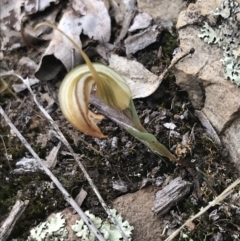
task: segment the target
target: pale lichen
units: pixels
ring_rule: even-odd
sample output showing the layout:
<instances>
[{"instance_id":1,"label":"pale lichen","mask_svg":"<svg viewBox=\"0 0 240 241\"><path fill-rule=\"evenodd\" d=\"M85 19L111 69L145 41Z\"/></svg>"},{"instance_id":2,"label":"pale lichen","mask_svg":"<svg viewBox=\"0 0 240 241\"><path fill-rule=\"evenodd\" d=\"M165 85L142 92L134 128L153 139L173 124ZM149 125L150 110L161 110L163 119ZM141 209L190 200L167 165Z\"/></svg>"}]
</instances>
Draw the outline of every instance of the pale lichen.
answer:
<instances>
[{"instance_id":1,"label":"pale lichen","mask_svg":"<svg viewBox=\"0 0 240 241\"><path fill-rule=\"evenodd\" d=\"M220 18L216 22L220 23L220 25L212 27L206 22L201 30L201 34L198 36L203 39L206 43L211 44L217 44L223 51L223 57L222 61L225 68L225 77L230 80L238 86L240 86L240 23L238 20L238 15L240 11L240 7L238 3L232 0L224 0L220 7L215 10L212 14L217 18Z\"/></svg>"},{"instance_id":2,"label":"pale lichen","mask_svg":"<svg viewBox=\"0 0 240 241\"><path fill-rule=\"evenodd\" d=\"M48 221L41 223L30 231L30 235L26 241L48 241L52 240L63 241L69 241L68 234L66 227L66 221L63 217L62 212L56 214ZM86 214L96 227L102 234L107 241L118 241L122 240L122 236L116 227L112 224L111 224L109 220L105 220L105 221L100 218L95 216L88 211L85 211ZM95 237L84 223L81 218L81 220L77 220L75 224L71 226L72 230L74 231L76 236L80 238L81 241L95 241ZM124 232L128 238L128 240L131 240L132 232L134 228L127 222L129 221L124 221L121 215L116 213L118 212L114 209L110 209L111 213L116 219Z\"/></svg>"},{"instance_id":3,"label":"pale lichen","mask_svg":"<svg viewBox=\"0 0 240 241\"><path fill-rule=\"evenodd\" d=\"M68 235L67 229L65 227L65 218L64 220L61 213L56 213L51 219L51 220L44 222L41 223L30 231L30 235L27 240L28 241L48 241L53 240L64 241L68 241L67 237Z\"/></svg>"},{"instance_id":4,"label":"pale lichen","mask_svg":"<svg viewBox=\"0 0 240 241\"><path fill-rule=\"evenodd\" d=\"M120 233L116 227L107 220L105 221L101 220L99 217L95 217L92 213L91 215L87 210L86 214L100 231L103 235L106 240L109 241L118 241L122 240L122 237ZM94 241L95 239L94 235L92 234L82 220L76 222L76 224L72 226L73 231L76 232L76 236L81 237L81 241ZM116 213L118 212L114 209L110 209L111 213L116 219L124 232L128 238L128 240L131 240L132 233L133 227L127 222L129 221L123 221L123 219L121 215Z\"/></svg>"}]
</instances>

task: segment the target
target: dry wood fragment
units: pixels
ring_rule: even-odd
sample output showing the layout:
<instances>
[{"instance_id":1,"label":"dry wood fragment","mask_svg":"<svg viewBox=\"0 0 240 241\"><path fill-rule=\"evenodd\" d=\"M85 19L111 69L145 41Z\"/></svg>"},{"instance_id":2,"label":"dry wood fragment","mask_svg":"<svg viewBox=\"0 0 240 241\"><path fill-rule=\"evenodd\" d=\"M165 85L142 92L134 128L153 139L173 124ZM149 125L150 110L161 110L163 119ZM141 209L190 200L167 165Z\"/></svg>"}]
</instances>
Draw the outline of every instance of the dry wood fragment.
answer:
<instances>
[{"instance_id":1,"label":"dry wood fragment","mask_svg":"<svg viewBox=\"0 0 240 241\"><path fill-rule=\"evenodd\" d=\"M195 115L199 120L204 127L208 135L214 140L216 144L221 145L221 141L218 135L214 129L210 122L207 118L202 111L195 110L194 115L195 113Z\"/></svg>"},{"instance_id":2,"label":"dry wood fragment","mask_svg":"<svg viewBox=\"0 0 240 241\"><path fill-rule=\"evenodd\" d=\"M87 193L82 187L79 193L76 197L75 200L80 207L81 207L81 206L83 202L86 198L87 197Z\"/></svg>"},{"instance_id":3,"label":"dry wood fragment","mask_svg":"<svg viewBox=\"0 0 240 241\"><path fill-rule=\"evenodd\" d=\"M126 53L127 55L136 53L136 52L145 48L151 44L157 41L157 39L161 32L161 30L160 28L159 30L157 25L153 25L155 26L150 27L142 32L139 33L128 37L129 38L126 38L124 42L126 49Z\"/></svg>"},{"instance_id":4,"label":"dry wood fragment","mask_svg":"<svg viewBox=\"0 0 240 241\"><path fill-rule=\"evenodd\" d=\"M53 147L49 154L46 158L46 162L45 163L49 169L51 169L55 168L55 167L57 163L57 156L61 146L61 142L59 142L58 145Z\"/></svg>"},{"instance_id":5,"label":"dry wood fragment","mask_svg":"<svg viewBox=\"0 0 240 241\"><path fill-rule=\"evenodd\" d=\"M168 212L172 206L173 206L183 198L190 190L190 188L192 184L184 180L183 181L181 177L178 177L173 180L166 186L162 189L157 192L156 195L153 207L152 206L152 211L157 214L162 215Z\"/></svg>"},{"instance_id":6,"label":"dry wood fragment","mask_svg":"<svg viewBox=\"0 0 240 241\"><path fill-rule=\"evenodd\" d=\"M17 200L11 211L9 215L3 223L1 227L0 228L0 240L3 241L7 240L12 231L13 227L14 229L15 224L17 221L21 216L25 210L29 202L28 200L23 201L19 200Z\"/></svg>"}]
</instances>

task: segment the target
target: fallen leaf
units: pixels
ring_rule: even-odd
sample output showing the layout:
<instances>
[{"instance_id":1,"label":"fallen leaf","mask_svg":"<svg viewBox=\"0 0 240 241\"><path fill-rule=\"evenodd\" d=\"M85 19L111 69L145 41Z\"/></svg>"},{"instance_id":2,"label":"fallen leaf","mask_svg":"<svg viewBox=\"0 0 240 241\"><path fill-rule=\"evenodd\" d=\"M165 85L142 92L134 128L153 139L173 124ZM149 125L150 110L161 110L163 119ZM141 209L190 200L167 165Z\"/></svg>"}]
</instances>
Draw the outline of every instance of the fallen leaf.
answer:
<instances>
[{"instance_id":1,"label":"fallen leaf","mask_svg":"<svg viewBox=\"0 0 240 241\"><path fill-rule=\"evenodd\" d=\"M22 16L21 11L22 1L18 1L1 1L0 16L1 24L1 28L3 24L5 26L9 29L15 30L16 31L20 31L21 27L21 22Z\"/></svg>"},{"instance_id":2,"label":"fallen leaf","mask_svg":"<svg viewBox=\"0 0 240 241\"><path fill-rule=\"evenodd\" d=\"M83 33L89 37L90 38L92 38L101 42L108 42L110 38L111 32L111 26L110 17L104 1L94 0L73 0L72 3L72 7L78 15L76 16L81 16L77 19L79 19L79 23L81 24L83 29Z\"/></svg>"},{"instance_id":3,"label":"fallen leaf","mask_svg":"<svg viewBox=\"0 0 240 241\"><path fill-rule=\"evenodd\" d=\"M109 59L109 66L119 73L126 81L131 90L133 99L138 98L143 98L148 96L152 94L158 88L161 83L157 75L155 75L146 69L143 65L138 62L134 60L129 60L123 57L121 57L115 54L111 54L110 58Z\"/></svg>"},{"instance_id":4,"label":"fallen leaf","mask_svg":"<svg viewBox=\"0 0 240 241\"><path fill-rule=\"evenodd\" d=\"M26 66L30 69L34 71L37 69L37 65L36 62L28 57L25 56L23 57L18 61L18 65L21 66Z\"/></svg>"},{"instance_id":5,"label":"fallen leaf","mask_svg":"<svg viewBox=\"0 0 240 241\"><path fill-rule=\"evenodd\" d=\"M72 8L67 10L63 15L59 23L58 27L72 39L82 48L82 44L80 40L80 35L83 33L89 37L102 42L108 42L110 38L111 30L111 26L110 17L107 9L103 1L91 0L83 0L79 1L71 1ZM35 75L38 79L45 80L49 80L56 76L60 70L63 64L67 71L69 71L83 62L81 56L76 49L70 42L67 38L57 31L54 30L53 37L48 47L43 55L37 71Z\"/></svg>"},{"instance_id":6,"label":"fallen leaf","mask_svg":"<svg viewBox=\"0 0 240 241\"><path fill-rule=\"evenodd\" d=\"M128 31L131 32L142 29L144 29L150 26L152 19L152 18L149 14L145 13L138 13L135 17L133 21L133 23L130 27Z\"/></svg>"},{"instance_id":7,"label":"fallen leaf","mask_svg":"<svg viewBox=\"0 0 240 241\"><path fill-rule=\"evenodd\" d=\"M81 58L77 51L67 38L65 38L62 34L55 30L54 31L53 38L42 57L39 68L36 72L35 76L39 79L44 80L49 80L53 78L56 73L56 67L59 73L61 67L61 63L64 65L67 71L70 71L74 66L79 64ZM81 47L81 42L79 37L82 31L82 27L80 23L79 19L73 12L73 10L67 10L63 15L58 26L59 30L60 29L73 39ZM54 64L50 67L49 63ZM48 69L44 66L49 66ZM54 58L56 59L54 62Z\"/></svg>"},{"instance_id":8,"label":"fallen leaf","mask_svg":"<svg viewBox=\"0 0 240 241\"><path fill-rule=\"evenodd\" d=\"M48 9L42 12L33 16L29 19L23 23L23 29L24 33L23 33L27 41L33 44L33 45L43 41L44 40L51 40L53 37L53 33L52 29L47 26L45 26L41 28L36 30L34 29L35 25L41 22L45 21L50 22L55 24L55 21L58 13L59 15L62 6L58 5L54 8Z\"/></svg>"}]
</instances>

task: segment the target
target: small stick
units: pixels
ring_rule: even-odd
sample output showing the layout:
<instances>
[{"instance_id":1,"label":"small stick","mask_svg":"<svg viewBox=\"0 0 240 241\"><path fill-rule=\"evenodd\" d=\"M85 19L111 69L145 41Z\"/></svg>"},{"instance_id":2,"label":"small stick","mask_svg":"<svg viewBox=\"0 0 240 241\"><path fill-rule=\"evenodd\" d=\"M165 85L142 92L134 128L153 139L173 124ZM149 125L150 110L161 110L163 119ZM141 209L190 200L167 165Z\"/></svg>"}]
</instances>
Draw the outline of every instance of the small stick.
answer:
<instances>
[{"instance_id":1,"label":"small stick","mask_svg":"<svg viewBox=\"0 0 240 241\"><path fill-rule=\"evenodd\" d=\"M186 53L185 53L178 58L174 58L171 63L163 72L159 77L159 83L161 84L162 81L167 75L174 66L180 61L184 58L189 55L191 55L196 51L194 50L196 49L192 48Z\"/></svg>"},{"instance_id":2,"label":"small stick","mask_svg":"<svg viewBox=\"0 0 240 241\"><path fill-rule=\"evenodd\" d=\"M12 70L9 71L0 73L0 77L11 75L15 72Z\"/></svg>"},{"instance_id":3,"label":"small stick","mask_svg":"<svg viewBox=\"0 0 240 241\"><path fill-rule=\"evenodd\" d=\"M218 204L229 195L231 194L233 190L232 189L238 185L239 183L240 185L240 178L237 179L237 180L230 185L218 196L204 208L197 213L197 214L190 218L178 229L171 234L165 241L170 241L178 235L183 228L192 222L192 221L200 216L204 213L210 208L215 205Z\"/></svg>"},{"instance_id":4,"label":"small stick","mask_svg":"<svg viewBox=\"0 0 240 241\"><path fill-rule=\"evenodd\" d=\"M17 200L12 208L11 212L10 213L3 223L0 229L0 240L2 241L6 241L11 233L12 229L14 228L15 224L17 221L21 216L25 210L29 202L29 200L21 201L22 200Z\"/></svg>"},{"instance_id":5,"label":"small stick","mask_svg":"<svg viewBox=\"0 0 240 241\"><path fill-rule=\"evenodd\" d=\"M14 125L5 113L1 106L0 107L0 113L4 118L7 123L10 127L15 133L24 145L29 151L36 160L37 161L39 165L41 165L46 174L50 177L53 182L62 193L64 197L64 198L76 211L85 223L98 239L100 241L106 241L102 235L92 222L74 200L67 191L53 174L47 167L44 162L43 162L32 148L25 138L22 135Z\"/></svg>"},{"instance_id":6,"label":"small stick","mask_svg":"<svg viewBox=\"0 0 240 241\"><path fill-rule=\"evenodd\" d=\"M130 25L137 12L136 4L136 0L131 0L126 3L127 10L126 11L125 17L123 22L121 31L116 41L115 40L115 45L117 45L123 40L127 33Z\"/></svg>"}]
</instances>

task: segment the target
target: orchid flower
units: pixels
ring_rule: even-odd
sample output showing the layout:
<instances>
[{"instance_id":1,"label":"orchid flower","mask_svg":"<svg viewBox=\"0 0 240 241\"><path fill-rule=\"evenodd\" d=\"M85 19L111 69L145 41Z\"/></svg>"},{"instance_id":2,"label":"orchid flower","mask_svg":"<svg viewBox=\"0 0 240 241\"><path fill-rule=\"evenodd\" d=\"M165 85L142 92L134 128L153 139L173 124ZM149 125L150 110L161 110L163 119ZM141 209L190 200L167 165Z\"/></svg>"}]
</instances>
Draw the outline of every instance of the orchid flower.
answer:
<instances>
[{"instance_id":1,"label":"orchid flower","mask_svg":"<svg viewBox=\"0 0 240 241\"><path fill-rule=\"evenodd\" d=\"M139 139L143 142L153 151L161 156L165 156L172 160L176 160L176 158L164 145L160 144L154 136L146 131L144 127L141 124L131 97L131 92L126 82L119 74L109 67L98 63L92 63L83 50L69 37L61 30L54 25L45 22L37 25L35 28L46 25L62 33L74 46L79 52L85 60L86 64L78 66L69 72L64 79L61 84L58 95L59 99L59 104L65 118L76 128L82 132L93 137L102 138L106 137L101 131L97 125L105 116L97 114L88 109L90 94L94 86L96 86L96 94L102 102L112 108L120 111L133 123L134 129L130 128L126 130L135 137Z\"/></svg>"}]
</instances>

